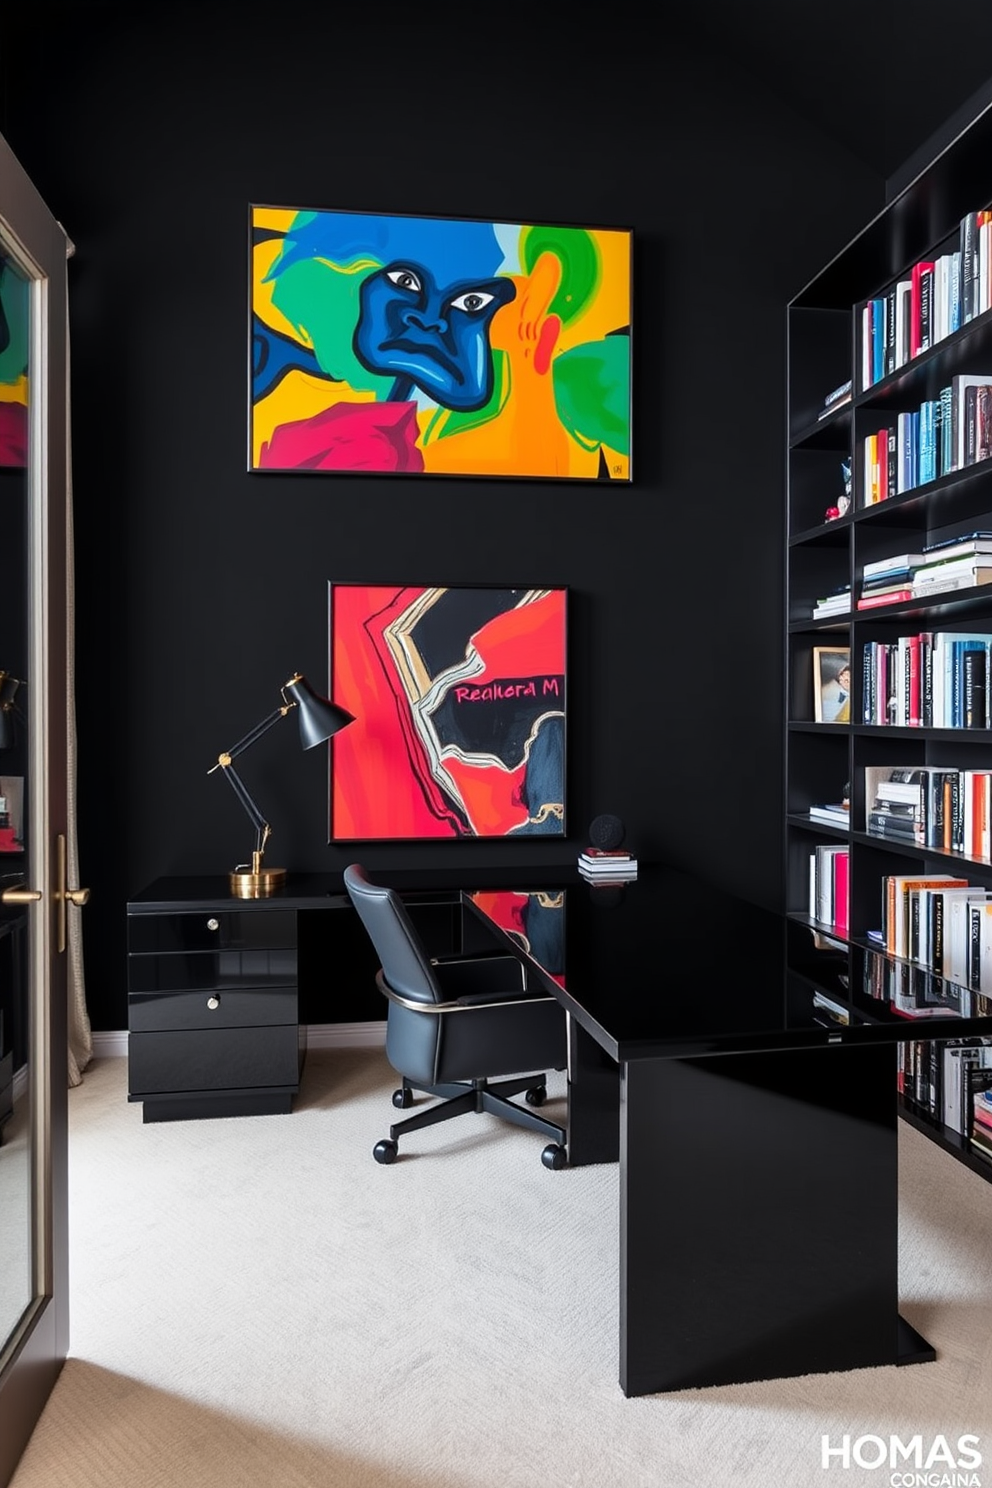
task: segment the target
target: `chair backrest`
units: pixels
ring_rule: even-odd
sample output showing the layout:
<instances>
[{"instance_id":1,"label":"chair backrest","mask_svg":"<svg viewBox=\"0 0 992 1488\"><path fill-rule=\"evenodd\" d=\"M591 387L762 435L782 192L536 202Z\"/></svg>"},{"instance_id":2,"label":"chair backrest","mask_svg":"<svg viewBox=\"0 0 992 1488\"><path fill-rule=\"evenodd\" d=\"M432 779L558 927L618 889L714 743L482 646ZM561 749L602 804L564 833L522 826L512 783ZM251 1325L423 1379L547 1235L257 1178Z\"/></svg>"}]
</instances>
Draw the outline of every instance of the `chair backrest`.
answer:
<instances>
[{"instance_id":1,"label":"chair backrest","mask_svg":"<svg viewBox=\"0 0 992 1488\"><path fill-rule=\"evenodd\" d=\"M421 942L399 895L390 888L374 884L361 864L353 863L344 870L344 884L351 900L363 923L379 959L383 975L390 988L404 996L426 1003L441 1002L442 992Z\"/></svg>"}]
</instances>

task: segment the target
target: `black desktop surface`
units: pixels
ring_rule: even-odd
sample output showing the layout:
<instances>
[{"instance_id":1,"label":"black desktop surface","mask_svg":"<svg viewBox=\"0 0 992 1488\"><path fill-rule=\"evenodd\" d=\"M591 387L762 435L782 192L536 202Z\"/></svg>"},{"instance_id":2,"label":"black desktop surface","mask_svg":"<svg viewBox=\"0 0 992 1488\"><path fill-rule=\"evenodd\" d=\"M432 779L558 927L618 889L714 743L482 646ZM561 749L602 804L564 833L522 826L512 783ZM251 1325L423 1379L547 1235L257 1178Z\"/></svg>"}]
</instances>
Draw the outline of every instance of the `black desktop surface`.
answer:
<instances>
[{"instance_id":1,"label":"black desktop surface","mask_svg":"<svg viewBox=\"0 0 992 1488\"><path fill-rule=\"evenodd\" d=\"M867 946L832 939L798 920L748 903L675 869L641 864L636 879L623 884L590 885L574 870L563 876L556 892L543 884L524 897L524 881L502 897L483 890L466 897L515 946L529 943L531 963L579 1022L615 1059L723 1054L921 1039L992 1035L992 997L973 992ZM513 904L526 896L525 909Z\"/></svg>"},{"instance_id":2,"label":"black desktop surface","mask_svg":"<svg viewBox=\"0 0 992 1488\"><path fill-rule=\"evenodd\" d=\"M992 995L971 991L868 946L834 939L801 921L749 903L680 870L642 862L633 881L593 886L582 877L575 864L527 866L522 854L504 866L477 869L454 863L448 868L370 870L375 880L398 889L411 904L461 900L518 951L524 950L537 976L551 986L577 1021L615 1059L671 1057L938 1038L992 1036ZM226 875L161 878L130 900L130 913L191 910L227 902L233 910L247 903L230 895ZM349 908L340 872L290 874L284 890L252 907Z\"/></svg>"}]
</instances>

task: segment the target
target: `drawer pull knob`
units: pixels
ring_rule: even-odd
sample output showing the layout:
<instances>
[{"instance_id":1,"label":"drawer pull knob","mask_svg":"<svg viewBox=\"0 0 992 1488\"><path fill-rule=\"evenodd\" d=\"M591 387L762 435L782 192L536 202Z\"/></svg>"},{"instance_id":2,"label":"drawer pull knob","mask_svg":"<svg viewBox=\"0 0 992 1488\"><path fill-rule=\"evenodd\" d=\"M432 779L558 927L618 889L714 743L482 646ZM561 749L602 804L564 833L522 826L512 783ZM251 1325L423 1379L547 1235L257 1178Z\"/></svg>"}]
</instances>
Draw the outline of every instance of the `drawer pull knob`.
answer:
<instances>
[{"instance_id":1,"label":"drawer pull knob","mask_svg":"<svg viewBox=\"0 0 992 1488\"><path fill-rule=\"evenodd\" d=\"M219 922L217 918L212 917L207 920L207 928L212 931L215 931L219 929Z\"/></svg>"},{"instance_id":2,"label":"drawer pull knob","mask_svg":"<svg viewBox=\"0 0 992 1488\"><path fill-rule=\"evenodd\" d=\"M213 995L207 998L207 1007L212 1010L217 1009L220 1005L220 997Z\"/></svg>"}]
</instances>

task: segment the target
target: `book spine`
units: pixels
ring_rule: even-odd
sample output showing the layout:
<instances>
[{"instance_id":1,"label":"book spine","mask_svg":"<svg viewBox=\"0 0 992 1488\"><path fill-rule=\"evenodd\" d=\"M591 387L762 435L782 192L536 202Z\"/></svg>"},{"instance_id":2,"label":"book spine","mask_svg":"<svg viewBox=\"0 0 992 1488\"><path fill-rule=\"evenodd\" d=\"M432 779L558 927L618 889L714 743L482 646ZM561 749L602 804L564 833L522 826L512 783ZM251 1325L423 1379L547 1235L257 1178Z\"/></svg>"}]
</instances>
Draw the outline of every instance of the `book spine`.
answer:
<instances>
[{"instance_id":1,"label":"book spine","mask_svg":"<svg viewBox=\"0 0 992 1488\"><path fill-rule=\"evenodd\" d=\"M940 390L939 398L941 410L940 425L940 474L945 475L954 469L951 415L952 391L950 385Z\"/></svg>"},{"instance_id":2,"label":"book spine","mask_svg":"<svg viewBox=\"0 0 992 1488\"><path fill-rule=\"evenodd\" d=\"M961 328L961 268L962 256L959 248L951 254L948 291L948 334L952 334Z\"/></svg>"},{"instance_id":3,"label":"book spine","mask_svg":"<svg viewBox=\"0 0 992 1488\"><path fill-rule=\"evenodd\" d=\"M976 216L975 212L969 212L961 219L959 227L959 243L961 259L960 279L961 283L961 324L967 324L974 316L973 268Z\"/></svg>"},{"instance_id":4,"label":"book spine","mask_svg":"<svg viewBox=\"0 0 992 1488\"><path fill-rule=\"evenodd\" d=\"M871 642L866 642L863 647L862 676L862 712L863 722L870 725L875 722L875 644Z\"/></svg>"},{"instance_id":5,"label":"book spine","mask_svg":"<svg viewBox=\"0 0 992 1488\"><path fill-rule=\"evenodd\" d=\"M872 384L882 380L885 374L885 299L877 296L871 302L872 360Z\"/></svg>"},{"instance_id":6,"label":"book spine","mask_svg":"<svg viewBox=\"0 0 992 1488\"><path fill-rule=\"evenodd\" d=\"M934 264L925 267L920 279L920 343L919 348L921 352L928 350L934 343Z\"/></svg>"},{"instance_id":7,"label":"book spine","mask_svg":"<svg viewBox=\"0 0 992 1488\"><path fill-rule=\"evenodd\" d=\"M933 726L933 681L932 656L933 636L931 632L920 632L921 700L921 725L927 729Z\"/></svg>"},{"instance_id":8,"label":"book spine","mask_svg":"<svg viewBox=\"0 0 992 1488\"><path fill-rule=\"evenodd\" d=\"M918 634L908 637L907 696L907 706L906 723L910 726L919 726L921 721L920 692L920 638Z\"/></svg>"},{"instance_id":9,"label":"book spine","mask_svg":"<svg viewBox=\"0 0 992 1488\"><path fill-rule=\"evenodd\" d=\"M878 467L877 486L877 501L886 499L888 492L888 430L884 428L876 431L876 447Z\"/></svg>"},{"instance_id":10,"label":"book spine","mask_svg":"<svg viewBox=\"0 0 992 1488\"><path fill-rule=\"evenodd\" d=\"M969 910L969 932L967 966L969 989L975 991L980 989L981 948L982 930L982 911L980 905L970 905Z\"/></svg>"},{"instance_id":11,"label":"book spine","mask_svg":"<svg viewBox=\"0 0 992 1488\"><path fill-rule=\"evenodd\" d=\"M985 708L987 652L983 649L969 649L964 652L962 659L964 696L962 726L966 728L986 728Z\"/></svg>"},{"instance_id":12,"label":"book spine","mask_svg":"<svg viewBox=\"0 0 992 1488\"><path fill-rule=\"evenodd\" d=\"M975 463L977 446L976 439L976 424L977 388L974 384L965 388L965 414L964 457L963 462L966 466Z\"/></svg>"},{"instance_id":13,"label":"book spine","mask_svg":"<svg viewBox=\"0 0 992 1488\"><path fill-rule=\"evenodd\" d=\"M936 890L930 894L930 912L931 916L930 935L930 963L933 970L938 974L942 974L944 953L944 928L943 895L942 891Z\"/></svg>"},{"instance_id":14,"label":"book spine","mask_svg":"<svg viewBox=\"0 0 992 1488\"><path fill-rule=\"evenodd\" d=\"M848 930L849 910L849 852L844 851L834 854L832 864L834 877L833 888L833 926L839 933L846 936Z\"/></svg>"},{"instance_id":15,"label":"book spine","mask_svg":"<svg viewBox=\"0 0 992 1488\"><path fill-rule=\"evenodd\" d=\"M975 444L975 463L988 458L992 453L992 386L981 386L977 391Z\"/></svg>"}]
</instances>

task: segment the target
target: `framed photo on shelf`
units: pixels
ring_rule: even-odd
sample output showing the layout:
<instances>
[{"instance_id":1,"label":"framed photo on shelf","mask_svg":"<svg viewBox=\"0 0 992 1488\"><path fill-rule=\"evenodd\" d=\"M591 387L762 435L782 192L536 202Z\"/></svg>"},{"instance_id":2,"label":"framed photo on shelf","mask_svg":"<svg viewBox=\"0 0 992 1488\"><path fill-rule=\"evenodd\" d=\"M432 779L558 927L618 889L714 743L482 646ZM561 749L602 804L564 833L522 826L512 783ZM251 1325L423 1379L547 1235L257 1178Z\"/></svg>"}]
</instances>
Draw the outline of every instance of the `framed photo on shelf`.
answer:
<instances>
[{"instance_id":1,"label":"framed photo on shelf","mask_svg":"<svg viewBox=\"0 0 992 1488\"><path fill-rule=\"evenodd\" d=\"M622 482L631 480L631 230L255 205L250 206L249 471L477 476Z\"/></svg>"},{"instance_id":2,"label":"framed photo on shelf","mask_svg":"<svg viewBox=\"0 0 992 1488\"><path fill-rule=\"evenodd\" d=\"M851 721L850 705L851 690L850 649L820 646L813 648L814 721L824 723L847 723Z\"/></svg>"},{"instance_id":3,"label":"framed photo on shelf","mask_svg":"<svg viewBox=\"0 0 992 1488\"><path fill-rule=\"evenodd\" d=\"M331 741L329 834L331 842L564 837L565 833L566 589L561 587L444 586L332 583L329 587L330 698L356 720Z\"/></svg>"}]
</instances>

